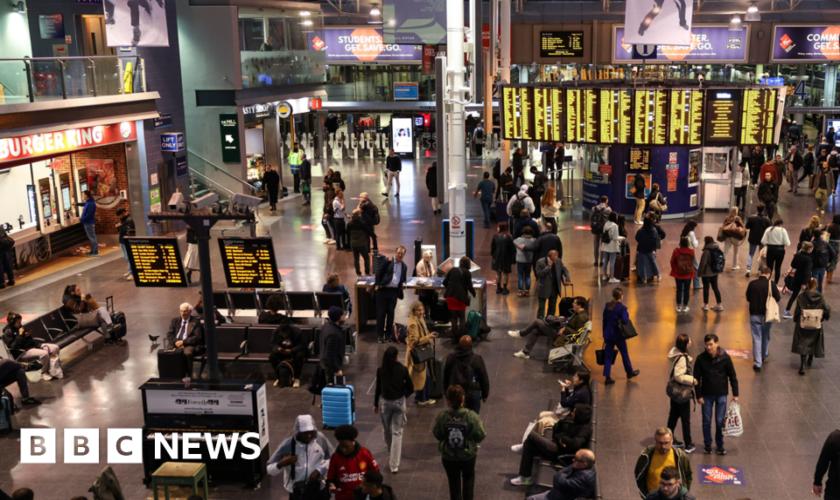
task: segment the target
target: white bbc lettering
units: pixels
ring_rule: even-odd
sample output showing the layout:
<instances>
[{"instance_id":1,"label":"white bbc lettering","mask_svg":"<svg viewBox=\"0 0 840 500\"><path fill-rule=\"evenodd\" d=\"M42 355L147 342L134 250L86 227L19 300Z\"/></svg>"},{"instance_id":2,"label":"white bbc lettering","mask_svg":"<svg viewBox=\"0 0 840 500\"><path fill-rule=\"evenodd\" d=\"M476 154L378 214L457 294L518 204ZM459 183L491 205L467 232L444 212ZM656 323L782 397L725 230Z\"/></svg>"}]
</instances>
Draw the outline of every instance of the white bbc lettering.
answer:
<instances>
[{"instance_id":1,"label":"white bbc lettering","mask_svg":"<svg viewBox=\"0 0 840 500\"><path fill-rule=\"evenodd\" d=\"M108 437L107 462L110 464L142 464L142 429L138 428L120 428L114 429L108 428Z\"/></svg>"},{"instance_id":2,"label":"white bbc lettering","mask_svg":"<svg viewBox=\"0 0 840 500\"><path fill-rule=\"evenodd\" d=\"M250 460L258 458L260 454L259 435L258 433L250 432L244 434L242 440L242 446L249 449L254 453L250 454L242 454L241 458L246 460ZM251 440L256 441L251 443Z\"/></svg>"},{"instance_id":3,"label":"white bbc lettering","mask_svg":"<svg viewBox=\"0 0 840 500\"><path fill-rule=\"evenodd\" d=\"M99 429L90 429L64 428L64 463L72 464L93 463L99 463Z\"/></svg>"},{"instance_id":4,"label":"white bbc lettering","mask_svg":"<svg viewBox=\"0 0 840 500\"><path fill-rule=\"evenodd\" d=\"M52 464L56 463L56 430L47 428L25 428L21 430L21 452L20 463L26 463Z\"/></svg>"}]
</instances>

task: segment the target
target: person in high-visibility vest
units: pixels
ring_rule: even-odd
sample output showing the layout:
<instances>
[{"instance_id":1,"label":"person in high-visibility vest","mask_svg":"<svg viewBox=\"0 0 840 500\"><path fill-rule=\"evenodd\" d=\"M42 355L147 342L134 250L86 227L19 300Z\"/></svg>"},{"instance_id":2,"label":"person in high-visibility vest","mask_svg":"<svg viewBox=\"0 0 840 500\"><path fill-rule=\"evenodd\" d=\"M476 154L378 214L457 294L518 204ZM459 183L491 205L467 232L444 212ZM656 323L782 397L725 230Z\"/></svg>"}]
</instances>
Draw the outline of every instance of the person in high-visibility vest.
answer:
<instances>
[{"instance_id":1,"label":"person in high-visibility vest","mask_svg":"<svg viewBox=\"0 0 840 500\"><path fill-rule=\"evenodd\" d=\"M288 158L289 165L294 178L294 193L300 193L300 175L301 155L299 151L298 147L294 147Z\"/></svg>"}]
</instances>

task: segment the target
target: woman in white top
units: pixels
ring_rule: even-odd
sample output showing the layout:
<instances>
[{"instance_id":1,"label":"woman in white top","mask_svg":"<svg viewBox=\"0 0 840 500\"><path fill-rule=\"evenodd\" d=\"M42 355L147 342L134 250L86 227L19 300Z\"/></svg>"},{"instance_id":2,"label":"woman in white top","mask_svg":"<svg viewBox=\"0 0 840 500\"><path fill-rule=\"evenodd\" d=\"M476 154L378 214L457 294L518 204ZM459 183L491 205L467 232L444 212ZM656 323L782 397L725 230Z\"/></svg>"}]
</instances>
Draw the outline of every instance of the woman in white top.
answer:
<instances>
[{"instance_id":1,"label":"woman in white top","mask_svg":"<svg viewBox=\"0 0 840 500\"><path fill-rule=\"evenodd\" d=\"M750 173L747 167L747 161L743 159L741 163L736 167L736 171L734 177L734 183L736 199L735 208L740 207L740 211L743 212L746 210L746 190L750 180Z\"/></svg>"},{"instance_id":2,"label":"woman in white top","mask_svg":"<svg viewBox=\"0 0 840 500\"><path fill-rule=\"evenodd\" d=\"M699 244L694 231L698 224L693 220L689 220L684 227L681 234L681 238L687 238L689 242L689 248L693 250L697 248ZM693 278L692 287L696 289L702 288L699 276L699 263L697 260L695 251L695 259L694 263L695 271L695 277Z\"/></svg>"},{"instance_id":3,"label":"woman in white top","mask_svg":"<svg viewBox=\"0 0 840 500\"><path fill-rule=\"evenodd\" d=\"M562 204L562 200L556 200L556 192L554 187L548 187L541 201L542 216L542 220L544 231L549 227L547 223L549 222L553 223L552 233L556 234L557 229L557 218Z\"/></svg>"},{"instance_id":4,"label":"woman in white top","mask_svg":"<svg viewBox=\"0 0 840 500\"><path fill-rule=\"evenodd\" d=\"M775 276L774 280L777 284L781 278L781 269L785 254L785 247L790 246L791 242L788 234L786 230L783 226L783 220L778 216L774 221L772 226L766 230L761 242L766 248L766 266L771 269L771 276L775 269Z\"/></svg>"},{"instance_id":5,"label":"woman in white top","mask_svg":"<svg viewBox=\"0 0 840 500\"><path fill-rule=\"evenodd\" d=\"M608 219L603 228L602 239L600 247L602 254L603 271L602 276L602 280L609 279L609 283L617 284L621 282L615 276L615 262L617 255L620 250L620 240L619 229L617 223L617 216L616 212L611 212Z\"/></svg>"},{"instance_id":6,"label":"woman in white top","mask_svg":"<svg viewBox=\"0 0 840 500\"><path fill-rule=\"evenodd\" d=\"M417 277L426 278L430 278L435 276L435 271L436 267L432 261L433 254L430 249L426 249L423 253L423 258L416 264L415 272ZM435 290L424 290L418 289L414 292L419 296L420 302L424 304L425 308L425 316L428 321L430 318L431 308L436 304L438 295Z\"/></svg>"}]
</instances>

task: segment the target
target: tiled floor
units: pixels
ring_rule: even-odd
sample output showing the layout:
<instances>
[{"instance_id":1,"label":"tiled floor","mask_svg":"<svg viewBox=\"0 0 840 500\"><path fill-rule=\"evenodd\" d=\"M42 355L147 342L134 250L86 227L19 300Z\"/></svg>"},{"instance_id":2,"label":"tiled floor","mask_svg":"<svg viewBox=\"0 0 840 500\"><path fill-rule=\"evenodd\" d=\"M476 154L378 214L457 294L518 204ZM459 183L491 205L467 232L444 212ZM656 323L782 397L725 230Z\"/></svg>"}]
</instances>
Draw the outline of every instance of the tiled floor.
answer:
<instances>
[{"instance_id":1,"label":"tiled floor","mask_svg":"<svg viewBox=\"0 0 840 500\"><path fill-rule=\"evenodd\" d=\"M790 321L773 327L772 355L761 374L754 374L749 360L734 360L740 383L745 432L741 438L727 440L728 456L692 454L697 499L808 499L816 458L827 433L840 426L838 320L827 322L825 359L818 360L805 377L797 376L798 357L789 353L793 328ZM197 290L139 289L121 279L125 264L118 258L88 270L72 269L59 276L0 293L0 309L39 314L57 307L63 286L74 281L99 297L114 295L116 305L128 316L128 341L116 349L99 345L90 353L73 348L64 352L66 379L35 384L32 392L46 403L15 416L15 427L142 427L142 409L137 387L156 374L155 346L151 348L146 334L162 334L180 302L197 298ZM641 336L630 342L631 358L642 375L628 383L619 370L617 384L600 391L597 460L605 500L637 499L632 471L640 449L652 443L653 429L666 423L669 402L664 392L669 370L666 354L679 332L693 336L695 356L706 332L718 333L724 347L751 349L743 272L727 272L720 279L726 311L702 313L700 297L691 296L691 314L677 316L673 307L675 288L671 277L654 286L623 282L627 303ZM497 296L491 289L488 305L492 341L478 347L491 373L491 395L481 414L488 432L478 463L477 499L522 499L525 492L507 482L517 470L519 457L509 451L527 425L557 392L556 376L541 360L547 351L541 342L528 362L511 356L523 343L504 334L511 327L520 328L533 318L537 300ZM290 291L319 289L328 273L338 272L346 284L354 279L351 254L336 253L334 246L323 245L324 234L319 226L322 198L315 192L312 209L300 207L300 199L285 203L269 221L277 221L282 231L275 236L279 268L294 270L284 278ZM397 244L409 245L419 236L427 243L441 244L440 216L433 216L424 184L424 169L404 164L401 197L383 200L378 166L348 164L341 167L351 198L366 190L381 208L380 247L388 256ZM400 474L384 474L401 500L446 498L446 480L431 431L433 417L444 405L424 408L411 405ZM34 489L38 499L66 499L86 492L106 459L102 451L102 465L19 465L19 432L0 437L0 490L9 491L25 485ZM372 411L374 373L383 348L363 334L360 348L347 370L350 382L356 386L359 439L382 463L387 460L379 421ZM596 281L597 272L592 265L590 234L572 229L582 216L578 199L575 209L563 211L561 229L566 262L579 294L594 298L594 311L600 311L612 288ZM271 449L291 432L295 415L310 412L321 418L305 390L269 388ZM745 487L697 485L696 467L701 464L744 467ZM804 195L794 198L784 192L780 210L794 239L813 212L813 201ZM237 485L224 485L213 489L212 499L286 499L279 481L267 478L258 491L241 491ZM115 469L129 499L145 498L151 493L141 484L142 468L138 465L116 465ZM489 278L491 230L476 230L477 261ZM677 243L682 221L664 223L668 235L658 260L664 275L669 254ZM714 235L725 214L716 211L701 217L697 236ZM213 282L218 288L225 286L218 256L214 254ZM699 410L692 413L695 442L702 442ZM840 285L828 285L826 293L830 304L837 304ZM480 219L479 203L469 198L468 215ZM398 307L398 320L405 322L411 296ZM600 312L595 312L595 347L600 345ZM482 170L470 168L468 183L477 183ZM591 348L585 360L601 377ZM316 225L316 230L298 230L301 225ZM254 373L233 373L229 376L260 376ZM444 343L438 347L446 353L453 347ZM631 238L637 226L630 225Z\"/></svg>"}]
</instances>

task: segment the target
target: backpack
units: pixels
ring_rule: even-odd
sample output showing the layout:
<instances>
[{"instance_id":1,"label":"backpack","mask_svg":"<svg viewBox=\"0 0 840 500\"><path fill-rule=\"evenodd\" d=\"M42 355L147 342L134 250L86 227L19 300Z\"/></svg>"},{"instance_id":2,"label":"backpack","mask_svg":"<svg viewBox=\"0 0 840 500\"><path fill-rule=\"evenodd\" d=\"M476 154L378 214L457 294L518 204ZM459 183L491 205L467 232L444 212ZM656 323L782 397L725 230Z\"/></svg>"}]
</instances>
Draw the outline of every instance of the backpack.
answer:
<instances>
[{"instance_id":1,"label":"backpack","mask_svg":"<svg viewBox=\"0 0 840 500\"><path fill-rule=\"evenodd\" d=\"M459 385L468 395L471 391L475 375L473 367L468 363L463 361L459 358L456 358L448 383L450 386Z\"/></svg>"},{"instance_id":2,"label":"backpack","mask_svg":"<svg viewBox=\"0 0 840 500\"><path fill-rule=\"evenodd\" d=\"M381 221L379 212L378 207L371 202L370 202L373 225L379 225Z\"/></svg>"},{"instance_id":3,"label":"backpack","mask_svg":"<svg viewBox=\"0 0 840 500\"><path fill-rule=\"evenodd\" d=\"M694 258L688 254L680 253L677 258L677 272L682 275L694 273Z\"/></svg>"},{"instance_id":4,"label":"backpack","mask_svg":"<svg viewBox=\"0 0 840 500\"><path fill-rule=\"evenodd\" d=\"M466 421L462 421L459 417L450 412L447 412L452 419L444 423L445 444L448 449L457 450L465 450L467 445L468 424Z\"/></svg>"},{"instance_id":5,"label":"backpack","mask_svg":"<svg viewBox=\"0 0 840 500\"><path fill-rule=\"evenodd\" d=\"M605 211L603 207L599 208L596 206L593 210L590 223L592 233L595 234L601 233L605 224L606 220L604 216Z\"/></svg>"},{"instance_id":6,"label":"backpack","mask_svg":"<svg viewBox=\"0 0 840 500\"><path fill-rule=\"evenodd\" d=\"M511 217L517 218L521 216L521 212L525 209L525 207L522 196L517 195L511 205Z\"/></svg>"},{"instance_id":7,"label":"backpack","mask_svg":"<svg viewBox=\"0 0 840 500\"><path fill-rule=\"evenodd\" d=\"M609 231L603 231L601 235L601 242L605 244L609 244L612 240Z\"/></svg>"},{"instance_id":8,"label":"backpack","mask_svg":"<svg viewBox=\"0 0 840 500\"><path fill-rule=\"evenodd\" d=\"M284 360L277 366L278 387L288 387L292 386L294 378L294 370L290 360Z\"/></svg>"},{"instance_id":9,"label":"backpack","mask_svg":"<svg viewBox=\"0 0 840 500\"><path fill-rule=\"evenodd\" d=\"M822 328L823 313L823 309L800 309L801 313L800 320L800 328L808 330L818 330Z\"/></svg>"},{"instance_id":10,"label":"backpack","mask_svg":"<svg viewBox=\"0 0 840 500\"><path fill-rule=\"evenodd\" d=\"M709 249L710 257L710 261L713 272L718 273L724 272L725 264L725 257L723 252L719 248ZM693 269L693 262L692 267Z\"/></svg>"},{"instance_id":11,"label":"backpack","mask_svg":"<svg viewBox=\"0 0 840 500\"><path fill-rule=\"evenodd\" d=\"M494 164L492 172L493 178L497 180L500 179L501 174L500 167L500 160L497 160Z\"/></svg>"},{"instance_id":12,"label":"backpack","mask_svg":"<svg viewBox=\"0 0 840 500\"><path fill-rule=\"evenodd\" d=\"M15 240L7 235L3 235L5 236L0 237L0 253L5 253L10 251L15 245Z\"/></svg>"},{"instance_id":13,"label":"backpack","mask_svg":"<svg viewBox=\"0 0 840 500\"><path fill-rule=\"evenodd\" d=\"M814 251L814 267L815 269L828 267L827 266L830 260L830 254L826 244L820 241Z\"/></svg>"}]
</instances>

